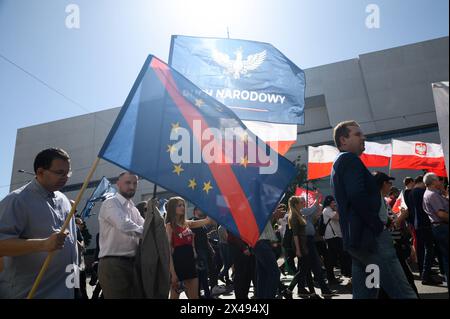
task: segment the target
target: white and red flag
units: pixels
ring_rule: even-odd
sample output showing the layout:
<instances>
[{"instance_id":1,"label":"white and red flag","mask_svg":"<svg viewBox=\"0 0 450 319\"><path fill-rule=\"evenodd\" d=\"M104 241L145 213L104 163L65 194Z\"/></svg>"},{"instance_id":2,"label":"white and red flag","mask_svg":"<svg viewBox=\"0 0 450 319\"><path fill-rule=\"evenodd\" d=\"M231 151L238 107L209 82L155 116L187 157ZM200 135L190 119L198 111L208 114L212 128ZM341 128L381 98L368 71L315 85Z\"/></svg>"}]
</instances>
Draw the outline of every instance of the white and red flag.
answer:
<instances>
[{"instance_id":1,"label":"white and red flag","mask_svg":"<svg viewBox=\"0 0 450 319\"><path fill-rule=\"evenodd\" d=\"M393 212L396 214L400 213L401 209L402 208L406 209L408 208L405 201L404 196L404 191L402 191L394 204L392 208L392 212Z\"/></svg>"},{"instance_id":2,"label":"white and red flag","mask_svg":"<svg viewBox=\"0 0 450 319\"><path fill-rule=\"evenodd\" d=\"M293 144L295 144L297 140L297 124L286 124L274 123L255 121L249 121L245 120L243 122L249 130L257 136L281 155L285 155Z\"/></svg>"},{"instance_id":3,"label":"white and red flag","mask_svg":"<svg viewBox=\"0 0 450 319\"><path fill-rule=\"evenodd\" d=\"M314 147L308 146L308 175L307 179L310 180L326 177L330 175L333 163L336 157L339 153L339 151L336 147L328 145L321 145L323 146Z\"/></svg>"},{"instance_id":4,"label":"white and red flag","mask_svg":"<svg viewBox=\"0 0 450 319\"><path fill-rule=\"evenodd\" d=\"M308 207L311 207L314 203L316 198L316 194L320 194L318 195L318 199L319 203L321 203L323 199L323 194L316 190L308 190L304 188L300 187L297 187L295 193L296 196L304 197L306 199L307 197L307 203Z\"/></svg>"},{"instance_id":5,"label":"white and red flag","mask_svg":"<svg viewBox=\"0 0 450 319\"><path fill-rule=\"evenodd\" d=\"M439 175L445 174L445 162L442 147L440 144L428 143L413 141L403 141L392 139L392 150L391 169L408 169L419 170L423 169L432 172L434 172Z\"/></svg>"},{"instance_id":6,"label":"white and red flag","mask_svg":"<svg viewBox=\"0 0 450 319\"><path fill-rule=\"evenodd\" d=\"M366 167L384 167L389 166L389 162L391 158L392 154L392 144L382 144L373 142L369 142L365 141L365 150L360 158Z\"/></svg>"}]
</instances>

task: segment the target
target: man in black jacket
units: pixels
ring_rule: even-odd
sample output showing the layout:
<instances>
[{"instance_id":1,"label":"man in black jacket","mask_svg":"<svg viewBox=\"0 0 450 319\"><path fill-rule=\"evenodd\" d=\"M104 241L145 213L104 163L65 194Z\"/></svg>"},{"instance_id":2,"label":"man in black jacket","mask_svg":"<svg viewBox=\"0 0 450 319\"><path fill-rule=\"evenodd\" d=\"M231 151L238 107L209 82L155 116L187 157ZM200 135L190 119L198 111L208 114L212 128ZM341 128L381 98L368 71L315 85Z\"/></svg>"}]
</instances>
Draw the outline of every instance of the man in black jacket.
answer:
<instances>
[{"instance_id":1,"label":"man in black jacket","mask_svg":"<svg viewBox=\"0 0 450 319\"><path fill-rule=\"evenodd\" d=\"M337 147L340 151L333 165L331 180L340 215L340 222L343 239L344 249L348 251L352 257L352 275L353 297L359 299L376 298L379 286L382 286L390 298L417 298L406 278L396 255L391 235L387 228L389 223L386 203L381 195L373 177L359 158L365 148L365 137L358 123L354 121L340 122L334 129L333 137Z\"/></svg>"}]
</instances>

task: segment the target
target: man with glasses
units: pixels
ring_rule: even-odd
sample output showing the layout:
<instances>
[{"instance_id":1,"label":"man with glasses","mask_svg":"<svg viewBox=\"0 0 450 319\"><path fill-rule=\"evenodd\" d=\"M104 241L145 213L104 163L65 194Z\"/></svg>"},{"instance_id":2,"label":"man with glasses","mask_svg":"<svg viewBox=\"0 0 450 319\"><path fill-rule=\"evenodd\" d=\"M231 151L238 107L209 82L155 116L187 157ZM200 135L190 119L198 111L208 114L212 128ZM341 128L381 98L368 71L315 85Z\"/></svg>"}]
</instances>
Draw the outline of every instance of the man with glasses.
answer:
<instances>
[{"instance_id":1,"label":"man with glasses","mask_svg":"<svg viewBox=\"0 0 450 319\"><path fill-rule=\"evenodd\" d=\"M73 218L63 234L59 233L71 209L71 202L59 190L63 188L71 174L69 156L63 149L51 148L41 151L36 157L34 163L35 178L31 182L7 195L0 203L0 256L3 256L5 266L2 275L2 298L26 298L49 252L54 252L53 258L34 296L36 298L47 298L70 299L74 298L74 285L78 286L77 265L76 227ZM73 276L75 280L68 280L69 276Z\"/></svg>"}]
</instances>

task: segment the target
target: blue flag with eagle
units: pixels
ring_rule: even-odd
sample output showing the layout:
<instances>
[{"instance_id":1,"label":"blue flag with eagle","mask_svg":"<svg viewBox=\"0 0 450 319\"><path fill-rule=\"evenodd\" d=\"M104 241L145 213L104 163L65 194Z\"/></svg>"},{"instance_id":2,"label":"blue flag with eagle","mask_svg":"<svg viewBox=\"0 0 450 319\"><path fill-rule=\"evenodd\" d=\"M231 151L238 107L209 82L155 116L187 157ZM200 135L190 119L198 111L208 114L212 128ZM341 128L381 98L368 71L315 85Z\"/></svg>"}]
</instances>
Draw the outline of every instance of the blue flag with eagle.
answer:
<instances>
[{"instance_id":1,"label":"blue flag with eagle","mask_svg":"<svg viewBox=\"0 0 450 319\"><path fill-rule=\"evenodd\" d=\"M294 165L288 160L272 150L249 131L231 110L205 93L184 77L154 56L149 56L146 61L100 152L100 157L180 195L200 208L206 214L250 244L255 244L288 185L296 173Z\"/></svg>"},{"instance_id":2,"label":"blue flag with eagle","mask_svg":"<svg viewBox=\"0 0 450 319\"><path fill-rule=\"evenodd\" d=\"M304 124L305 72L297 66L275 47L268 43L246 40L219 38L205 38L188 36L172 35L169 65L179 72L207 93L230 108L242 120L260 121L269 123Z\"/></svg>"}]
</instances>

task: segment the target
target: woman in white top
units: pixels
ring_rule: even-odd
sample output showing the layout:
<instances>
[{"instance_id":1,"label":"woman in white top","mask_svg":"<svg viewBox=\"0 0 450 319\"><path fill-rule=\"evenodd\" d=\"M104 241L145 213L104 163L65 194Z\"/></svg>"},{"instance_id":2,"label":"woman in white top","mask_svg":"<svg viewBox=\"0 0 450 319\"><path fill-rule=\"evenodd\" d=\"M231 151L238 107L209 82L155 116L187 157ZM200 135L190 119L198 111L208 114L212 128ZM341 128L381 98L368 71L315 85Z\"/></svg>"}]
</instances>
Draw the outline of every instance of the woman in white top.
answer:
<instances>
[{"instance_id":1,"label":"woman in white top","mask_svg":"<svg viewBox=\"0 0 450 319\"><path fill-rule=\"evenodd\" d=\"M339 221L339 214L337 210L337 205L333 196L330 195L325 198L323 205L323 221L326 226L325 231L324 237L327 243L330 260L331 267L337 266L338 261L341 268L341 275L348 277L351 277L351 257L343 250L343 246L342 235L340 226Z\"/></svg>"}]
</instances>

